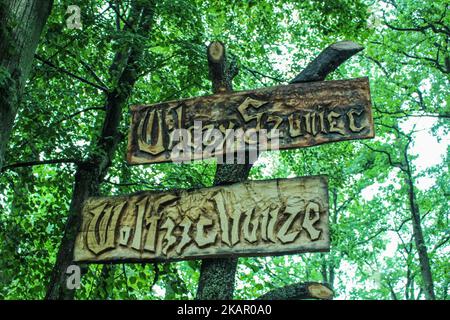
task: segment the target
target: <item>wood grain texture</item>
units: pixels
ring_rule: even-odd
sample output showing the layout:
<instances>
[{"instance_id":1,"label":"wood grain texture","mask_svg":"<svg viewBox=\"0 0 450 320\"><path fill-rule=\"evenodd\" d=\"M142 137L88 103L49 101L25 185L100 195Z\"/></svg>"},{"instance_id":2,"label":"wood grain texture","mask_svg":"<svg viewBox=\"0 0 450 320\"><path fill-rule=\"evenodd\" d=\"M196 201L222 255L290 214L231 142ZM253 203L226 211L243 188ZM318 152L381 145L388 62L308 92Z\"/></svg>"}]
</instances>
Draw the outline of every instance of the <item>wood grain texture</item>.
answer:
<instances>
[{"instance_id":1,"label":"wood grain texture","mask_svg":"<svg viewBox=\"0 0 450 320\"><path fill-rule=\"evenodd\" d=\"M224 143L220 144L208 143L208 139L201 140L196 145L193 136L197 130L203 133L203 139L214 129L225 137L227 129L241 129L247 132L261 132L262 128L269 132L269 139L260 151L268 150L307 147L324 143L347 140L373 138L374 134L369 83L367 78L301 83L246 91L218 94L150 105L131 106L131 125L128 144L128 163L135 164L166 162L176 160L173 151L184 142L175 140L175 129L187 129L189 134L186 139L190 145L188 160L196 160L236 153L236 146L227 148L233 144ZM279 146L271 139L270 132L273 128L279 130ZM256 145L251 143L252 138L248 137L239 141L244 141L244 149L249 150ZM199 130L193 121L201 121L202 129ZM205 152L209 145L211 152Z\"/></svg>"},{"instance_id":2,"label":"wood grain texture","mask_svg":"<svg viewBox=\"0 0 450 320\"><path fill-rule=\"evenodd\" d=\"M87 200L84 205L82 215L83 222L75 243L74 262L140 262L171 261L223 256L248 256L275 255L304 252L329 251L328 202L327 178L323 175L300 178L244 182L230 185L193 190L180 190L162 193L152 192L143 192L119 197L94 197Z\"/></svg>"}]
</instances>

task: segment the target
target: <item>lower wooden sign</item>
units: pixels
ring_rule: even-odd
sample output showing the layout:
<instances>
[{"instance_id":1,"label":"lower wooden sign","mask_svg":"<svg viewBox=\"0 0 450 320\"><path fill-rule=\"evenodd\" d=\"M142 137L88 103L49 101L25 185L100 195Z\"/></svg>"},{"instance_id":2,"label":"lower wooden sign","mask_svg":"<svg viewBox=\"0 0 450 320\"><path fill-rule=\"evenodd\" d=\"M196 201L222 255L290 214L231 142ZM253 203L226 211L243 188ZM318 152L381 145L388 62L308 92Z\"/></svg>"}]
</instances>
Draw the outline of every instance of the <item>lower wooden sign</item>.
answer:
<instances>
[{"instance_id":1,"label":"lower wooden sign","mask_svg":"<svg viewBox=\"0 0 450 320\"><path fill-rule=\"evenodd\" d=\"M171 261L223 256L257 256L329 250L328 201L327 176L311 176L298 178L258 181L250 181L229 185L193 190L179 190L167 192L142 192L125 196L89 198L84 205L82 215L82 226L77 236L74 253L74 260L80 262L140 262Z\"/></svg>"}]
</instances>

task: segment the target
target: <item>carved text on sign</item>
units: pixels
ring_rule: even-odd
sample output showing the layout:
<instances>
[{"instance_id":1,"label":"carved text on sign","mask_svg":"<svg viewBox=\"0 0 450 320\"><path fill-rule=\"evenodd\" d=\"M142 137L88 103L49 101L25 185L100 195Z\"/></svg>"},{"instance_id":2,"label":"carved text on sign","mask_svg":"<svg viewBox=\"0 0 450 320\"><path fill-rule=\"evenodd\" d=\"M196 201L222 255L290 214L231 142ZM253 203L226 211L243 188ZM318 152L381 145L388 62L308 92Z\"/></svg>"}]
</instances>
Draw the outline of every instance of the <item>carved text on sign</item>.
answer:
<instances>
[{"instance_id":1,"label":"carved text on sign","mask_svg":"<svg viewBox=\"0 0 450 320\"><path fill-rule=\"evenodd\" d=\"M329 142L357 139L372 138L374 134L368 78L357 79L304 83L247 91L228 93L161 103L148 106L132 106L132 118L128 148L128 161L132 164L176 161L173 150L178 148L187 149L192 155L191 160L208 158L238 151L239 145L246 150L260 146L260 151L311 146ZM230 131L243 131L242 137L234 139L241 143L228 142ZM264 144L254 136L263 131L268 133ZM272 143L275 137L278 143ZM182 137L179 130L185 133Z\"/></svg>"},{"instance_id":2,"label":"carved text on sign","mask_svg":"<svg viewBox=\"0 0 450 320\"><path fill-rule=\"evenodd\" d=\"M259 181L251 181L225 186L186 191L176 191L164 193L146 192L120 197L92 198L84 203L82 228L77 236L74 255L75 261L95 262L102 261L166 261L199 258L209 256L278 254L311 251L325 251L329 249L327 181L325 176L314 176L301 178Z\"/></svg>"}]
</instances>

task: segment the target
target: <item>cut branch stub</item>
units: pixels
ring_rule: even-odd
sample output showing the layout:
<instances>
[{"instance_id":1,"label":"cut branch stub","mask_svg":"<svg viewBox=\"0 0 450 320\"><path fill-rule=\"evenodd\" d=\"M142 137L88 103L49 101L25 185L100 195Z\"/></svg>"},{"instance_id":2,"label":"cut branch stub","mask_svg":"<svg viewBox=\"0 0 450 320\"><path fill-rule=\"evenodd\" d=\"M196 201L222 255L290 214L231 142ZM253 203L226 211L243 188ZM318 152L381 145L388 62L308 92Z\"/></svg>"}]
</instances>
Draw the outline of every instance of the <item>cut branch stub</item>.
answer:
<instances>
[{"instance_id":1,"label":"cut branch stub","mask_svg":"<svg viewBox=\"0 0 450 320\"><path fill-rule=\"evenodd\" d=\"M211 62L218 63L219 63L224 60L224 53L225 49L223 44L221 42L215 41L211 43L208 48L208 56L211 61Z\"/></svg>"},{"instance_id":2,"label":"cut branch stub","mask_svg":"<svg viewBox=\"0 0 450 320\"><path fill-rule=\"evenodd\" d=\"M258 300L295 300L312 299L331 300L334 294L328 284L324 284L316 282L306 282L304 283L296 283L284 286L285 287L276 288L266 293L258 298Z\"/></svg>"},{"instance_id":3,"label":"cut branch stub","mask_svg":"<svg viewBox=\"0 0 450 320\"><path fill-rule=\"evenodd\" d=\"M327 286L323 284L317 283L313 283L308 286L308 290L312 298L323 299L327 300L332 299L333 295L333 291Z\"/></svg>"},{"instance_id":4,"label":"cut branch stub","mask_svg":"<svg viewBox=\"0 0 450 320\"><path fill-rule=\"evenodd\" d=\"M226 56L225 47L222 42L217 41L213 41L208 47L207 52L210 77L212 83L212 88L214 93L221 93L228 92L232 91L231 79L228 79L226 72L227 68Z\"/></svg>"}]
</instances>

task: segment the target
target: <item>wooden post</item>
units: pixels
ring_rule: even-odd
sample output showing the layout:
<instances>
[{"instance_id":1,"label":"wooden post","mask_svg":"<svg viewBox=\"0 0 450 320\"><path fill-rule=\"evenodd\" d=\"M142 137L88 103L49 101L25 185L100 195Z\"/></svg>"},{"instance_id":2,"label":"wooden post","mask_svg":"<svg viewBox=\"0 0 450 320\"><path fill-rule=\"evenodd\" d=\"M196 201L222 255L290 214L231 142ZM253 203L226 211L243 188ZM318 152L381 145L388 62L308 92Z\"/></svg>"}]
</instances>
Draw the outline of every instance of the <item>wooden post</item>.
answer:
<instances>
[{"instance_id":1,"label":"wooden post","mask_svg":"<svg viewBox=\"0 0 450 320\"><path fill-rule=\"evenodd\" d=\"M233 299L235 276L238 258L227 258L225 259L203 259L201 268L197 294L197 299L205 300L218 299ZM349 41L342 41L334 44L328 47L297 76L291 82L321 81L325 79L327 75L352 56L364 48L359 45ZM236 72L232 73L229 72L234 69L226 65L226 54L224 45L219 42L212 42L207 49L210 74L213 85L213 90L219 90L216 93L222 92L222 88L229 92L232 91L232 79ZM252 165L247 163L245 164L228 164L218 165L216 171L214 184L218 185L226 183L239 182L247 179Z\"/></svg>"},{"instance_id":2,"label":"wooden post","mask_svg":"<svg viewBox=\"0 0 450 320\"><path fill-rule=\"evenodd\" d=\"M196 299L205 300L213 300L215 299L228 300L233 298L235 279L235 275L238 258L234 257L230 258L208 259L203 259L202 262ZM233 70L237 70L236 67L227 66L226 61L226 53L225 46L220 42L212 42L208 47L207 51L210 76L214 93L225 92L232 92L232 79L238 72L229 73ZM217 166L214 183L214 185L218 185L235 182L246 181L252 164L223 164Z\"/></svg>"}]
</instances>

